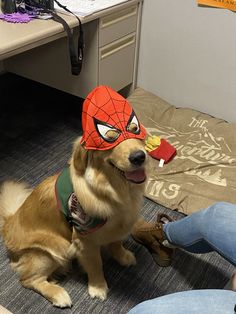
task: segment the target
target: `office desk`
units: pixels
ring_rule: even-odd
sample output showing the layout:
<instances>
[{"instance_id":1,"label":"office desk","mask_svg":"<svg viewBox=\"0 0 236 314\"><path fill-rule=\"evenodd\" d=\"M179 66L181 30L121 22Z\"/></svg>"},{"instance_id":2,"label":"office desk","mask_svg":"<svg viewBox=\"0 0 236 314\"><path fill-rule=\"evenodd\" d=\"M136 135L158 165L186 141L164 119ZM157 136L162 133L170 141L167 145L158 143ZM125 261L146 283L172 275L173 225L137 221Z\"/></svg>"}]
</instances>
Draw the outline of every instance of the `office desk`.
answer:
<instances>
[{"instance_id":1,"label":"office desk","mask_svg":"<svg viewBox=\"0 0 236 314\"><path fill-rule=\"evenodd\" d=\"M0 60L3 60L4 70L8 71L50 86L80 97L86 97L89 91L98 85L108 85L116 90L120 90L125 87L129 86L132 90L136 84L137 67L141 13L143 0L129 0L129 1L95 13L81 19L84 29L85 48L84 51L84 60L82 70L79 76L72 75L71 71L66 33L63 29L62 25L52 20L34 20L26 24L14 24L0 21ZM78 33L78 22L76 18L71 15L61 14L68 24L73 29L75 44Z\"/></svg>"}]
</instances>

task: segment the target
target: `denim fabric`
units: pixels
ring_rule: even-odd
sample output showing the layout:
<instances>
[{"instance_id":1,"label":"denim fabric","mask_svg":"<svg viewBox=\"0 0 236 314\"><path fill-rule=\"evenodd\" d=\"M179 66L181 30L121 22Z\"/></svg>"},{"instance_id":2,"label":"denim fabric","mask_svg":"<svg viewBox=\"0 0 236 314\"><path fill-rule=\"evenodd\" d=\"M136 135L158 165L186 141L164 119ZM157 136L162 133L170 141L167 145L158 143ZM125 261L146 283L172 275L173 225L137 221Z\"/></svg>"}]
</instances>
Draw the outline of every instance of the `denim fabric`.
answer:
<instances>
[{"instance_id":1,"label":"denim fabric","mask_svg":"<svg viewBox=\"0 0 236 314\"><path fill-rule=\"evenodd\" d=\"M151 300L145 301L137 305L127 313L129 314L214 314L235 314L234 309L236 301L236 292L228 290L210 290L206 289L204 290L193 290L180 292L167 295L156 298Z\"/></svg>"},{"instance_id":2,"label":"denim fabric","mask_svg":"<svg viewBox=\"0 0 236 314\"><path fill-rule=\"evenodd\" d=\"M236 205L224 202L219 202L205 209L199 211L181 219L164 225L164 231L169 242L192 253L205 253L213 251L217 252L231 263L236 266Z\"/></svg>"}]
</instances>

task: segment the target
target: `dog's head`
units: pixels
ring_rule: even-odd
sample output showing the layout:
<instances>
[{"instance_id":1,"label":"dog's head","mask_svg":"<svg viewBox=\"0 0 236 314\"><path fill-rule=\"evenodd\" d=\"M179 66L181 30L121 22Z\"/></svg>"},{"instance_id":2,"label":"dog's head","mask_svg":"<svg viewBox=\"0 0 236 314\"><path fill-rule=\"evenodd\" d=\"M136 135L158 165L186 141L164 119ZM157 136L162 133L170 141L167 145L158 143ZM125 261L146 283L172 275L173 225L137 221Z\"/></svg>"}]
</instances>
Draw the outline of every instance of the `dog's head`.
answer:
<instances>
[{"instance_id":1,"label":"dog's head","mask_svg":"<svg viewBox=\"0 0 236 314\"><path fill-rule=\"evenodd\" d=\"M74 168L79 176L83 176L89 186L95 190L99 191L99 185L103 185L103 193L108 194L110 190L121 191L128 184L132 187L136 185L142 186L146 179L146 172L145 168L147 156L144 146L144 140L146 136L146 131L143 125L139 121L132 107L126 99L110 88L106 86L99 86L92 91L87 97L83 105L82 121L83 135L80 141L76 141L74 148L73 160Z\"/></svg>"},{"instance_id":2,"label":"dog's head","mask_svg":"<svg viewBox=\"0 0 236 314\"><path fill-rule=\"evenodd\" d=\"M130 203L132 200L132 210L139 210L145 186L146 175L147 154L144 147L144 140L136 139L128 139L123 141L113 148L108 150L86 150L81 143L79 138L74 144L74 148L71 161L71 166L72 181L75 189L80 198L80 202L86 210L88 214L93 215L96 206L96 213L104 217L109 217L112 213L117 204L119 204L119 210L123 209L126 210L130 207ZM97 202L98 198L100 201L99 205ZM114 206L110 207L112 203Z\"/></svg>"}]
</instances>

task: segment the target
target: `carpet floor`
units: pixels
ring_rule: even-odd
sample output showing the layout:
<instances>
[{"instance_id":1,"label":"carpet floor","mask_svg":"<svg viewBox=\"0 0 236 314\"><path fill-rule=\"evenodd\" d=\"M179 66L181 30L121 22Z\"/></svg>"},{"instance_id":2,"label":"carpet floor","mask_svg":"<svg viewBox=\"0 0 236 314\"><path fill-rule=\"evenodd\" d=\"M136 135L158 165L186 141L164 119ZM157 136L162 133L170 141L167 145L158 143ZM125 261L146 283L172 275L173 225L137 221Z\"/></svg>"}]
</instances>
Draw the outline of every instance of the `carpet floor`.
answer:
<instances>
[{"instance_id":1,"label":"carpet floor","mask_svg":"<svg viewBox=\"0 0 236 314\"><path fill-rule=\"evenodd\" d=\"M90 313L125 313L136 304L145 300L178 291L193 289L217 288L222 289L232 274L233 266L216 253L200 254L190 254L180 250L176 250L172 265L165 268L158 267L146 249L128 238L124 245L135 253L138 265L127 268L122 267L103 253L104 271L109 288L109 292L107 300L103 302L90 298L87 292L87 277L75 266L69 276L60 279L60 283L70 294L73 304L71 309L59 309L54 307L40 295L33 291L24 288L20 285L17 275L11 270L7 253L4 245L0 241L0 304L15 314L35 313L54 313L58 314L81 313L85 314ZM1 98L8 97L6 102L1 101L0 124L0 180L14 179L27 181L30 185L35 186L45 178L63 168L66 164L71 152L72 144L76 137L81 134L81 125L80 121L82 100L72 96L13 75L5 74L0 77L0 92ZM179 220L183 215L163 207L145 198L141 212L147 220L155 220L157 212L164 212ZM61 101L65 105L59 108ZM14 104L17 109L12 109Z\"/></svg>"}]
</instances>

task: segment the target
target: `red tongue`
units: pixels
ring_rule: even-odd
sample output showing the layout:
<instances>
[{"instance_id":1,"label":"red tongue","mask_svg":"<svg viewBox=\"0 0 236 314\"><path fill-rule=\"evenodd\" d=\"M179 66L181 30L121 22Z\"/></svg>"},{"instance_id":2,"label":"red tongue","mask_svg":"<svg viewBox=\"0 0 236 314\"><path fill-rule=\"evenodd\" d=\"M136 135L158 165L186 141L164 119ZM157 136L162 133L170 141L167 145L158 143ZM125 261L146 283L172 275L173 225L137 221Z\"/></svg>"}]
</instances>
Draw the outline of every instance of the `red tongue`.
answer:
<instances>
[{"instance_id":1,"label":"red tongue","mask_svg":"<svg viewBox=\"0 0 236 314\"><path fill-rule=\"evenodd\" d=\"M130 171L125 172L125 176L127 180L132 181L136 183L142 182L146 179L146 175L144 169L136 169L138 170Z\"/></svg>"}]
</instances>

